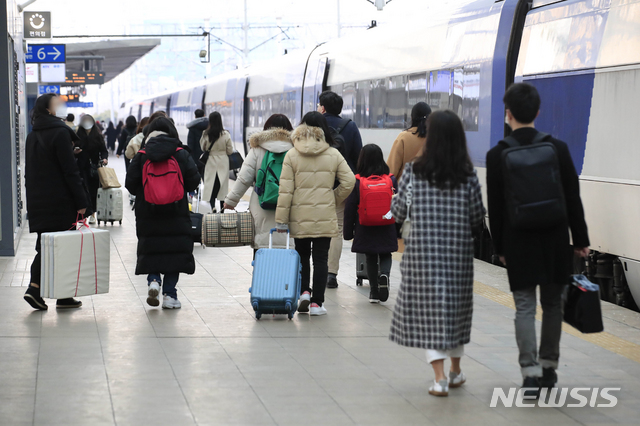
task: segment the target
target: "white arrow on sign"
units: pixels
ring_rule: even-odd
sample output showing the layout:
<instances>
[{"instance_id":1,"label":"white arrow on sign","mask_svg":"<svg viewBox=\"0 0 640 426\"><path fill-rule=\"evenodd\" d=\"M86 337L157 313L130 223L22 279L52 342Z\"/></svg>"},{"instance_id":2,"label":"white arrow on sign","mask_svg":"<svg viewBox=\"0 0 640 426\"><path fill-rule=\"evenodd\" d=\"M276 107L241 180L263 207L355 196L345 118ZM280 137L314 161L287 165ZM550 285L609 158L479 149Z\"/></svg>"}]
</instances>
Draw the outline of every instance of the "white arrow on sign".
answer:
<instances>
[{"instance_id":1,"label":"white arrow on sign","mask_svg":"<svg viewBox=\"0 0 640 426\"><path fill-rule=\"evenodd\" d=\"M54 55L53 59L55 60L59 59L58 58L61 54L61 52L55 47L51 48L56 52Z\"/></svg>"}]
</instances>

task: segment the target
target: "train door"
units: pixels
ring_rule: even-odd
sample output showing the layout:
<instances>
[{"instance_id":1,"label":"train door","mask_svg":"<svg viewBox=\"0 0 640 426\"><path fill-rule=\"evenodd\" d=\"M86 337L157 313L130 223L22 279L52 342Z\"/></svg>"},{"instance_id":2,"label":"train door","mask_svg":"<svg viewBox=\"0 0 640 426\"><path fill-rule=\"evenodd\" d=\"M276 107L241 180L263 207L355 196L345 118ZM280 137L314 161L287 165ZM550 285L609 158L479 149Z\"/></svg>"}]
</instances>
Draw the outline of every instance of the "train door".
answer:
<instances>
[{"instance_id":1,"label":"train door","mask_svg":"<svg viewBox=\"0 0 640 426\"><path fill-rule=\"evenodd\" d=\"M248 115L246 98L248 85L248 81L247 77L239 77L235 84L235 95L233 103L233 121L234 141L242 140L246 156L249 150L248 142L246 136L246 123L248 123L247 117Z\"/></svg>"},{"instance_id":2,"label":"train door","mask_svg":"<svg viewBox=\"0 0 640 426\"><path fill-rule=\"evenodd\" d=\"M302 106L301 113L301 119L305 113L316 110L319 96L323 91L326 81L327 61L327 56L322 56L318 57L311 56L307 64L303 86Z\"/></svg>"}]
</instances>

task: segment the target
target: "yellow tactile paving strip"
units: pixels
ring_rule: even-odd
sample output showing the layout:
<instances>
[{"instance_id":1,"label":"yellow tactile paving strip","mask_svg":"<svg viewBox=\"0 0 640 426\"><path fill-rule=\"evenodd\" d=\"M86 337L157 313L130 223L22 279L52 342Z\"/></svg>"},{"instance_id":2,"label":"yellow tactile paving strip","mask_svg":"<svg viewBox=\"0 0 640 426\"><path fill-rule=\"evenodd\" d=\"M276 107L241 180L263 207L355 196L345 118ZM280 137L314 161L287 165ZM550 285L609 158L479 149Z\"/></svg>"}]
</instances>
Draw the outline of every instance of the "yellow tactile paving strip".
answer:
<instances>
[{"instance_id":1,"label":"yellow tactile paving strip","mask_svg":"<svg viewBox=\"0 0 640 426\"><path fill-rule=\"evenodd\" d=\"M633 361L640 363L640 345L628 341L606 332L590 334L583 334L567 324L563 322L563 331L571 335L625 357ZM474 281L474 293L497 303L515 310L515 304L511 294L482 283L478 281ZM536 319L540 321L542 317L542 309L538 305ZM402 253L393 253L393 260L400 261L402 257Z\"/></svg>"}]
</instances>

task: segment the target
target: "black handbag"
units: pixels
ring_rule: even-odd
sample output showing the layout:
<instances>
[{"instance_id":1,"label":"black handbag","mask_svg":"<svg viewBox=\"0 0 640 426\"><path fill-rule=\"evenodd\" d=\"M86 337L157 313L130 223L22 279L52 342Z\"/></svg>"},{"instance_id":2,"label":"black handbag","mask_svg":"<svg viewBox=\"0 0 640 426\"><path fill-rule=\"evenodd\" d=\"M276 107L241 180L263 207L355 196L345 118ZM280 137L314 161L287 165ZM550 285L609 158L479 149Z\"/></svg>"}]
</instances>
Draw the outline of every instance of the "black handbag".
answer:
<instances>
[{"instance_id":1,"label":"black handbag","mask_svg":"<svg viewBox=\"0 0 640 426\"><path fill-rule=\"evenodd\" d=\"M210 155L213 145L215 141L210 144L210 146L208 150L203 152L200 157L197 166L200 174L203 179L204 175L206 164Z\"/></svg>"},{"instance_id":2,"label":"black handbag","mask_svg":"<svg viewBox=\"0 0 640 426\"><path fill-rule=\"evenodd\" d=\"M564 316L564 321L578 330L583 333L593 333L602 332L604 329L602 318L600 294L598 285L590 282L584 275L573 275L571 284L568 285L563 294Z\"/></svg>"},{"instance_id":3,"label":"black handbag","mask_svg":"<svg viewBox=\"0 0 640 426\"><path fill-rule=\"evenodd\" d=\"M232 170L239 170L242 166L244 161L241 155L238 151L234 151L231 155L227 156L229 157L229 169Z\"/></svg>"}]
</instances>

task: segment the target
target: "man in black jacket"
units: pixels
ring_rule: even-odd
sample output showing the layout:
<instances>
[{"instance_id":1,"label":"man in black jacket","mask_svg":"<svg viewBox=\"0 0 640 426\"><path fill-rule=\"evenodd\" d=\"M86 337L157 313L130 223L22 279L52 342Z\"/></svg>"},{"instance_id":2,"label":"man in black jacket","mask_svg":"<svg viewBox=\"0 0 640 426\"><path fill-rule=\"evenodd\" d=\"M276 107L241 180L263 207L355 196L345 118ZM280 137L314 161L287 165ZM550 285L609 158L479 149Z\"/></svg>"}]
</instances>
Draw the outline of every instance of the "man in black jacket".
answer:
<instances>
[{"instance_id":1,"label":"man in black jacket","mask_svg":"<svg viewBox=\"0 0 640 426\"><path fill-rule=\"evenodd\" d=\"M486 158L488 205L491 232L495 251L507 268L510 286L516 306L515 331L520 354L519 359L525 388L553 387L557 381L556 370L558 366L562 318L561 294L572 273L572 253L586 258L589 253L589 241L579 189L579 180L567 146L563 141L552 138L547 141L553 144L557 152L566 206L567 220L561 224L541 229L528 230L518 229L510 225L505 200L502 154L508 147L503 141L489 151ZM513 131L511 135L522 145L531 144L538 133L534 126L540 107L540 97L535 87L522 83L511 85L503 98L506 109L506 121ZM536 344L535 318L536 310L536 285L540 285L540 300L543 310L541 340L539 353ZM570 244L569 228L573 239L573 251ZM525 393L537 396L538 390Z\"/></svg>"},{"instance_id":2,"label":"man in black jacket","mask_svg":"<svg viewBox=\"0 0 640 426\"><path fill-rule=\"evenodd\" d=\"M197 164L202 154L202 150L200 144L200 140L204 131L208 126L208 119L205 115L205 112L201 109L197 109L195 112L195 119L187 124L188 132L187 145L190 149L193 160Z\"/></svg>"},{"instance_id":3,"label":"man in black jacket","mask_svg":"<svg viewBox=\"0 0 640 426\"><path fill-rule=\"evenodd\" d=\"M355 173L358 160L363 145L359 130L355 122L347 119L343 119L340 115L343 107L343 99L337 93L330 91L326 91L320 94L319 99L318 112L322 113L325 117L329 126L342 136L344 140L343 154L351 170ZM340 257L342 252L343 238L342 239L345 203L336 206L336 210L340 236L332 238L329 256L329 270L327 288L338 288L337 276L339 268Z\"/></svg>"}]
</instances>

